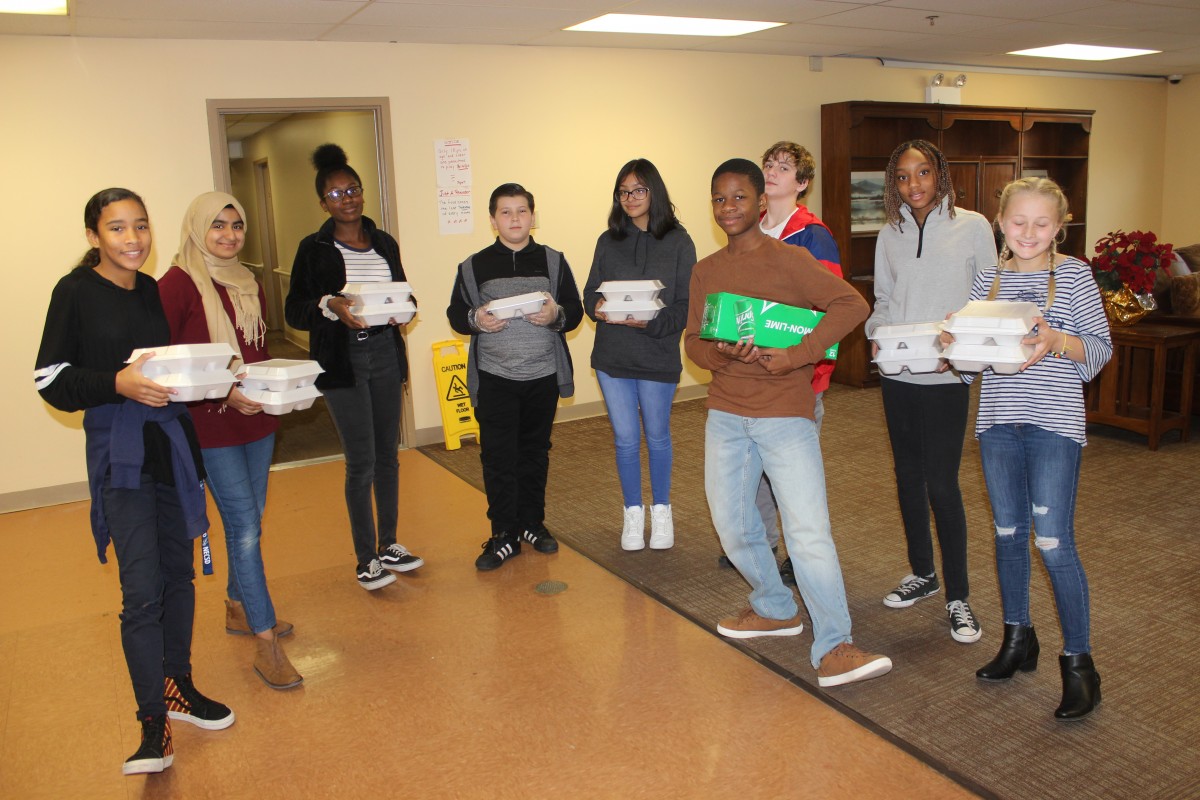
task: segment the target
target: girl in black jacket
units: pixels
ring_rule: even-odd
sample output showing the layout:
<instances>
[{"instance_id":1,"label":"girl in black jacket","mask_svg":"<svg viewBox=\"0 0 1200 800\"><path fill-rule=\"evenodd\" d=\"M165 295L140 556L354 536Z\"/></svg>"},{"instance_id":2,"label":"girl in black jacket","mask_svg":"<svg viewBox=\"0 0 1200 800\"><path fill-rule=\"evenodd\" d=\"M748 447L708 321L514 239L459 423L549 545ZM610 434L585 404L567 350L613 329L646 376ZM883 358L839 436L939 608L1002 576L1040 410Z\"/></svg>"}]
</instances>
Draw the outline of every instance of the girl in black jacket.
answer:
<instances>
[{"instance_id":1,"label":"girl in black jacket","mask_svg":"<svg viewBox=\"0 0 1200 800\"><path fill-rule=\"evenodd\" d=\"M310 355L325 371L317 380L343 445L346 467L345 493L357 561L358 584L371 591L395 582L393 573L414 570L425 562L396 542L398 511L398 450L403 386L408 374L405 344L397 324L371 326L351 312L351 303L340 294L346 283L405 281L397 242L363 215L363 186L358 174L348 165L343 149L327 143L313 152L317 196L331 219L300 243L292 269L290 288L284 309L287 324L310 333Z\"/></svg>"}]
</instances>

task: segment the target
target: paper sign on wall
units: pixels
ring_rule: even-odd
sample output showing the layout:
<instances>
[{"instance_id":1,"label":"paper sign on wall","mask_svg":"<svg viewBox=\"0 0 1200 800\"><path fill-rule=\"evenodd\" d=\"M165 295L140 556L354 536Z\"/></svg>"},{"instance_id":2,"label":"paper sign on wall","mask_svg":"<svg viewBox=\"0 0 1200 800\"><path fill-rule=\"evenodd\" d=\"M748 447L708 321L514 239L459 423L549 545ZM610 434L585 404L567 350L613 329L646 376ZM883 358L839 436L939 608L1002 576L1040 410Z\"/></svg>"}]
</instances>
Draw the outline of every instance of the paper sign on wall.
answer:
<instances>
[{"instance_id":1,"label":"paper sign on wall","mask_svg":"<svg viewBox=\"0 0 1200 800\"><path fill-rule=\"evenodd\" d=\"M435 140L435 160L438 198L439 230L440 234L468 234L473 232L473 218L471 212L471 195L472 183L469 141L464 139Z\"/></svg>"}]
</instances>

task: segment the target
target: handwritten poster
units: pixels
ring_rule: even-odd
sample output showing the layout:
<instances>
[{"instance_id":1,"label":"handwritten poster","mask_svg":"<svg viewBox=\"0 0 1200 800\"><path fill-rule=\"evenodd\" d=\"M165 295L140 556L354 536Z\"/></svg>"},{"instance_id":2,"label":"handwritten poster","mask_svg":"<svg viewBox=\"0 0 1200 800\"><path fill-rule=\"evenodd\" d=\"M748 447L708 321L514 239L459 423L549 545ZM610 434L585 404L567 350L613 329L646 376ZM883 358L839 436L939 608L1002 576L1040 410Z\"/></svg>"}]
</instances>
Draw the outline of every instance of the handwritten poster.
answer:
<instances>
[{"instance_id":1,"label":"handwritten poster","mask_svg":"<svg viewBox=\"0 0 1200 800\"><path fill-rule=\"evenodd\" d=\"M450 189L438 188L439 234L468 234L473 232L473 221L471 203L471 191L468 185L466 189L458 188Z\"/></svg>"},{"instance_id":2,"label":"handwritten poster","mask_svg":"<svg viewBox=\"0 0 1200 800\"><path fill-rule=\"evenodd\" d=\"M465 139L444 139L435 141L435 160L438 200L439 230L440 234L469 234L473 232L473 219L471 211L471 197L472 183L469 141Z\"/></svg>"}]
</instances>

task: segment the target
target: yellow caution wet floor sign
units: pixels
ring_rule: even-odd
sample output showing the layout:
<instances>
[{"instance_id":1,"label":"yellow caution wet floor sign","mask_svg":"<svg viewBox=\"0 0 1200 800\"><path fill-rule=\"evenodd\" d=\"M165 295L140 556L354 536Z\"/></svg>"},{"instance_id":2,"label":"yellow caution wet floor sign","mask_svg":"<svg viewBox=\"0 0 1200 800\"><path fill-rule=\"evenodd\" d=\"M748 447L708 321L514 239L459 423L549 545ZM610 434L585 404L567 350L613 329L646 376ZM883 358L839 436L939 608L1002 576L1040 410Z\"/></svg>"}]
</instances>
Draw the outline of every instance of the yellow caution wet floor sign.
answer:
<instances>
[{"instance_id":1,"label":"yellow caution wet floor sign","mask_svg":"<svg viewBox=\"0 0 1200 800\"><path fill-rule=\"evenodd\" d=\"M460 449L461 437L470 435L479 440L479 426L475 419L467 385L467 349L465 343L457 339L432 343L433 361L442 419L446 450Z\"/></svg>"}]
</instances>

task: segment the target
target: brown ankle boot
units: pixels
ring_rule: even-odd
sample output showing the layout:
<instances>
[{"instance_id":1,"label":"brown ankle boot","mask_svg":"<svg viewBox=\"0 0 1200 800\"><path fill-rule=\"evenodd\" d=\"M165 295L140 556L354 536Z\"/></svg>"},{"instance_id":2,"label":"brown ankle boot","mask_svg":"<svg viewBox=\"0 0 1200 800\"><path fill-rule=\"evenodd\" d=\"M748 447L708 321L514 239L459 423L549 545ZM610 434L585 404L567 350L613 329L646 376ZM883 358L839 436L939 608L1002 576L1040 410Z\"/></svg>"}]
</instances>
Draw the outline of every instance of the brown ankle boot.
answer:
<instances>
[{"instance_id":1,"label":"brown ankle boot","mask_svg":"<svg viewBox=\"0 0 1200 800\"><path fill-rule=\"evenodd\" d=\"M249 626L243 606L239 601L225 600L226 608L226 632L235 635L254 635ZM292 623L277 619L274 631L277 637L292 634L294 627Z\"/></svg>"},{"instance_id":2,"label":"brown ankle boot","mask_svg":"<svg viewBox=\"0 0 1200 800\"><path fill-rule=\"evenodd\" d=\"M272 688L281 690L298 686L304 679L294 668L280 646L277 637L270 640L256 637L257 653L253 666L254 670L263 681Z\"/></svg>"}]
</instances>

